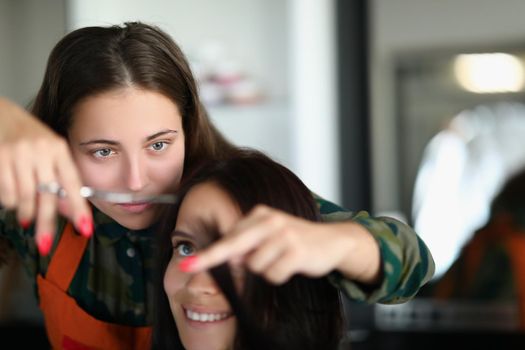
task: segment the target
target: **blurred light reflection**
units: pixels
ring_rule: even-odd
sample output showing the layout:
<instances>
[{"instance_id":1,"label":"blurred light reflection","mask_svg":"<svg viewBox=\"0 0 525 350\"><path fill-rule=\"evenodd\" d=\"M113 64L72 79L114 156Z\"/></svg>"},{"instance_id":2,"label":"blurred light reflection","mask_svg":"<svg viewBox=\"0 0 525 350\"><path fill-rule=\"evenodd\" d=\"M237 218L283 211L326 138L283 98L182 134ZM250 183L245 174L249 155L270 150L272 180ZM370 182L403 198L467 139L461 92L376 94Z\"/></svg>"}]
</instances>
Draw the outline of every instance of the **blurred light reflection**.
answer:
<instances>
[{"instance_id":1,"label":"blurred light reflection","mask_svg":"<svg viewBox=\"0 0 525 350\"><path fill-rule=\"evenodd\" d=\"M461 112L451 120L447 128L435 135L427 145L415 181L412 213L415 228L432 252L436 265L435 279L439 278L447 270L457 257L464 244L471 238L473 233L487 222L491 202L507 179L525 166L525 104L503 102L494 104L483 105Z\"/></svg>"},{"instance_id":2,"label":"blurred light reflection","mask_svg":"<svg viewBox=\"0 0 525 350\"><path fill-rule=\"evenodd\" d=\"M522 91L525 83L524 70L522 62L515 56L504 53L485 53L481 54L464 54L458 55L454 61L454 73L459 83L465 90L476 93L493 93L516 92Z\"/></svg>"}]
</instances>

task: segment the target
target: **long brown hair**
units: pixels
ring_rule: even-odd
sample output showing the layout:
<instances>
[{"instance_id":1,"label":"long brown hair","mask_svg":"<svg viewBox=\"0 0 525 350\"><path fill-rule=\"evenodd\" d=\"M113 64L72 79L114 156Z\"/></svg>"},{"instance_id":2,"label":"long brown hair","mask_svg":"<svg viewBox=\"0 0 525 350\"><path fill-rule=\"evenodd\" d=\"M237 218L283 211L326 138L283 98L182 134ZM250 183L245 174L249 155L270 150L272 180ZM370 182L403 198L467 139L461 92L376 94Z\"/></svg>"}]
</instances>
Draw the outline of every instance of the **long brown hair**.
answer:
<instances>
[{"instance_id":1,"label":"long brown hair","mask_svg":"<svg viewBox=\"0 0 525 350\"><path fill-rule=\"evenodd\" d=\"M162 278L173 253L170 237L175 226L179 207L185 196L193 186L207 182L215 183L230 196L243 214L247 214L255 206L260 203L311 221L320 221L319 211L311 193L301 180L288 169L259 152L251 150L240 150L229 159L208 162L182 183L178 193L180 202L173 208L165 208L159 229L159 275L156 280L156 290L153 337L155 349L183 349L163 286ZM336 349L342 337L343 317L338 290L325 278L309 278L298 274L281 286L272 285L258 276L248 273L246 277L241 299L244 305L240 307L233 305L228 293L224 293L234 309L245 310L244 314L250 315L254 324L259 328L256 339L252 339L253 333L248 332L244 324L238 325L234 349L257 349L264 348L293 350ZM225 280L218 280L218 284L225 292Z\"/></svg>"},{"instance_id":2,"label":"long brown hair","mask_svg":"<svg viewBox=\"0 0 525 350\"><path fill-rule=\"evenodd\" d=\"M120 26L98 27L84 27L71 32L59 41L50 54L42 84L39 90L31 111L35 115L59 134L67 138L67 132L72 123L72 117L75 108L83 99L116 89L132 86L161 93L171 99L179 108L182 116L186 142L185 171L204 160L212 158L221 158L234 148L216 129L211 123L199 99L197 86L186 57L171 37L157 27L138 22L131 22Z\"/></svg>"}]
</instances>

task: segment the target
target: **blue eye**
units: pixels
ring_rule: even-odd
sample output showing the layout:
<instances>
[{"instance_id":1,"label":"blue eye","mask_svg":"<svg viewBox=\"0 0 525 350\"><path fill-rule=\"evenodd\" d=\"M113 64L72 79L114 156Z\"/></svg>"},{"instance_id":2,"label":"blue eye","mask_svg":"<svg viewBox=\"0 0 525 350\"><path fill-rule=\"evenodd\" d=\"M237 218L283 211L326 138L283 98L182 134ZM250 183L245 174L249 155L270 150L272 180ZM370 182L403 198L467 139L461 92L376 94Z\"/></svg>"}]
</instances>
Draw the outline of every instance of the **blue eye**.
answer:
<instances>
[{"instance_id":1,"label":"blue eye","mask_svg":"<svg viewBox=\"0 0 525 350\"><path fill-rule=\"evenodd\" d=\"M109 148L102 148L104 149L99 149L93 152L93 155L98 158L103 158L108 157L113 154L113 151Z\"/></svg>"},{"instance_id":2,"label":"blue eye","mask_svg":"<svg viewBox=\"0 0 525 350\"><path fill-rule=\"evenodd\" d=\"M191 243L187 242L178 242L174 248L179 256L185 257L190 256L195 254L196 250L194 246Z\"/></svg>"},{"instance_id":3,"label":"blue eye","mask_svg":"<svg viewBox=\"0 0 525 350\"><path fill-rule=\"evenodd\" d=\"M163 141L159 141L152 144L151 143L151 148L156 151L160 151L164 149L166 147L167 143Z\"/></svg>"}]
</instances>

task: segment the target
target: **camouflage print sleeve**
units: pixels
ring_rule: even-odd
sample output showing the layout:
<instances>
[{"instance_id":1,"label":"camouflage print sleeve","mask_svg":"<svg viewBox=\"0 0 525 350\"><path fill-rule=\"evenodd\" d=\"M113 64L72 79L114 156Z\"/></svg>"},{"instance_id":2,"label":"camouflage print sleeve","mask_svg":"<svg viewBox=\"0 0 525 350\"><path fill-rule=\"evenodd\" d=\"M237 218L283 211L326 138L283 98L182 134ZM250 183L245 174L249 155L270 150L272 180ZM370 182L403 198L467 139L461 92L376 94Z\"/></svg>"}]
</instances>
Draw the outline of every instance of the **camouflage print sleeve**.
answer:
<instances>
[{"instance_id":1,"label":"camouflage print sleeve","mask_svg":"<svg viewBox=\"0 0 525 350\"><path fill-rule=\"evenodd\" d=\"M434 262L429 250L424 243L409 226L397 220L386 217L371 217L365 210L356 214L345 210L315 195L324 221L336 221L353 220L362 225L374 236L378 243L383 261L382 266L384 277L380 285L375 288L371 288L344 278L341 274L334 273L329 276L330 280L343 291L353 300L371 303L401 303L413 298L421 287L430 280L434 272Z\"/></svg>"}]
</instances>

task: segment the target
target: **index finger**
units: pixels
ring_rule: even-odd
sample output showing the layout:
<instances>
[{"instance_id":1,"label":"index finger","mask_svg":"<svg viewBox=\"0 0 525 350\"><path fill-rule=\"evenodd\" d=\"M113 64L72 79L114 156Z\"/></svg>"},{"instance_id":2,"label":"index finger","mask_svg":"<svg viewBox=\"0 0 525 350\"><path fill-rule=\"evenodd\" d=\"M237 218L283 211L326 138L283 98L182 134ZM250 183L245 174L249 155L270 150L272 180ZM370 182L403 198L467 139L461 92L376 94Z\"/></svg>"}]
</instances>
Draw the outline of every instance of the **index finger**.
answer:
<instances>
[{"instance_id":1,"label":"index finger","mask_svg":"<svg viewBox=\"0 0 525 350\"><path fill-rule=\"evenodd\" d=\"M232 257L232 253L231 242L225 242L221 240L208 248L201 251L195 255L181 261L179 266L182 271L187 272L198 272L203 271L221 264L227 261Z\"/></svg>"},{"instance_id":2,"label":"index finger","mask_svg":"<svg viewBox=\"0 0 525 350\"><path fill-rule=\"evenodd\" d=\"M239 231L224 237L207 248L200 251L195 255L180 262L180 269L185 272L199 272L211 268L228 261L239 258L254 250L266 237L268 231L262 227L252 227L251 229Z\"/></svg>"}]
</instances>

